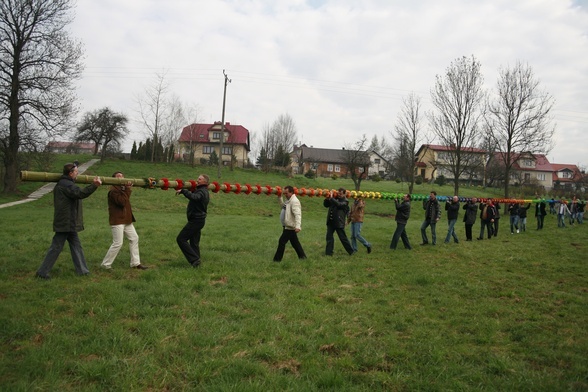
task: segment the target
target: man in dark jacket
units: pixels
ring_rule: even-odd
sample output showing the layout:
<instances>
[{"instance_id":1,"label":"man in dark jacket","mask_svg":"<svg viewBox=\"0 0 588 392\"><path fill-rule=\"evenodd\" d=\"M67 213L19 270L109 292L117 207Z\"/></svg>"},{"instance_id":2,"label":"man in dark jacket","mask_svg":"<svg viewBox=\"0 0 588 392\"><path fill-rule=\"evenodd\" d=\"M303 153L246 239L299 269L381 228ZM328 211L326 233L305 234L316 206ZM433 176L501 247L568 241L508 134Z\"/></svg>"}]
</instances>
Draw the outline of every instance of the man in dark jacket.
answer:
<instances>
[{"instance_id":1,"label":"man in dark jacket","mask_svg":"<svg viewBox=\"0 0 588 392\"><path fill-rule=\"evenodd\" d=\"M491 199L488 199L486 203L481 202L479 208L480 212L481 226L480 236L476 239L483 240L484 233L484 229L487 228L488 240L494 235L493 229L493 225L495 220L496 214L496 208L493 203Z\"/></svg>"},{"instance_id":2,"label":"man in dark jacket","mask_svg":"<svg viewBox=\"0 0 588 392\"><path fill-rule=\"evenodd\" d=\"M340 188L335 194L328 192L323 204L328 209L326 225L327 225L326 242L326 256L333 256L334 246L334 232L336 232L342 244L349 255L354 254L353 249L347 237L345 230L345 226L348 214L349 214L349 205L346 195L346 191L344 188Z\"/></svg>"},{"instance_id":3,"label":"man in dark jacket","mask_svg":"<svg viewBox=\"0 0 588 392\"><path fill-rule=\"evenodd\" d=\"M84 230L82 200L92 194L102 183L99 177L94 178L93 183L82 189L75 185L75 180L78 175L78 168L76 164L68 163L63 167L63 174L54 189L54 211L53 230L55 233L50 247L41 265L37 271L36 276L43 279L50 279L49 273L54 265L63 248L66 240L69 244L72 259L77 275L87 275L89 272L79 237L78 232Z\"/></svg>"},{"instance_id":4,"label":"man in dark jacket","mask_svg":"<svg viewBox=\"0 0 588 392\"><path fill-rule=\"evenodd\" d=\"M460 205L458 196L453 196L453 198L446 201L445 208L447 212L448 226L448 232L446 237L444 243L449 244L451 237L453 237L455 243L459 243L458 238L455 232L455 225L457 221Z\"/></svg>"},{"instance_id":5,"label":"man in dark jacket","mask_svg":"<svg viewBox=\"0 0 588 392\"><path fill-rule=\"evenodd\" d=\"M463 207L465 211L464 218L466 237L466 241L472 241L472 228L475 223L477 215L478 207L477 202L477 198L474 197L466 203Z\"/></svg>"},{"instance_id":6,"label":"man in dark jacket","mask_svg":"<svg viewBox=\"0 0 588 392\"><path fill-rule=\"evenodd\" d=\"M199 266L201 262L199 242L201 238L201 230L205 225L205 221L207 214L207 208L209 201L209 194L208 190L209 176L205 174L201 174L197 180L197 186L194 192L184 189L177 190L175 194L183 194L189 201L187 208L187 219L188 221L177 237L176 240L179 247L189 263L195 268Z\"/></svg>"},{"instance_id":7,"label":"man in dark jacket","mask_svg":"<svg viewBox=\"0 0 588 392\"><path fill-rule=\"evenodd\" d=\"M436 197L436 192L432 191L428 199L423 202L423 208L425 211L425 219L422 224L421 227L422 242L421 245L425 245L429 244L426 231L427 227L431 227L432 240L432 244L436 246L436 224L440 219L441 215L441 211L439 203Z\"/></svg>"},{"instance_id":8,"label":"man in dark jacket","mask_svg":"<svg viewBox=\"0 0 588 392\"><path fill-rule=\"evenodd\" d=\"M397 212L395 218L397 225L395 232L394 232L390 246L390 249L396 250L399 238L401 238L405 248L409 250L412 249L405 229L408 220L410 216L410 194L404 195L402 203L399 203L398 199L395 199L395 204Z\"/></svg>"},{"instance_id":9,"label":"man in dark jacket","mask_svg":"<svg viewBox=\"0 0 588 392\"><path fill-rule=\"evenodd\" d=\"M531 207L531 203L528 203L527 207L525 207L521 204L519 207L519 214L520 230L524 232L526 231L527 212L530 207Z\"/></svg>"},{"instance_id":10,"label":"man in dark jacket","mask_svg":"<svg viewBox=\"0 0 588 392\"><path fill-rule=\"evenodd\" d=\"M510 228L511 234L514 234L514 230L516 229L516 232L519 233L519 224L518 226L519 220L519 204L515 202L513 202L509 204L508 209L510 217Z\"/></svg>"},{"instance_id":11,"label":"man in dark jacket","mask_svg":"<svg viewBox=\"0 0 588 392\"><path fill-rule=\"evenodd\" d=\"M543 229L544 222L544 218L547 214L546 209L546 202L543 200L539 201L541 202L536 203L535 208L535 214L537 221L537 230L539 230Z\"/></svg>"},{"instance_id":12,"label":"man in dark jacket","mask_svg":"<svg viewBox=\"0 0 588 392\"><path fill-rule=\"evenodd\" d=\"M124 236L129 240L130 262L130 267L135 269L144 270L149 268L141 264L140 260L139 245L139 238L133 224L135 220L132 210L130 199L132 191L132 182L128 181L126 184L112 185L107 197L108 202L109 222L113 238L113 241L109 249L102 262L101 267L108 270L112 269L112 265L119 252L122 247ZM117 171L111 176L117 178L124 178L123 172Z\"/></svg>"}]
</instances>

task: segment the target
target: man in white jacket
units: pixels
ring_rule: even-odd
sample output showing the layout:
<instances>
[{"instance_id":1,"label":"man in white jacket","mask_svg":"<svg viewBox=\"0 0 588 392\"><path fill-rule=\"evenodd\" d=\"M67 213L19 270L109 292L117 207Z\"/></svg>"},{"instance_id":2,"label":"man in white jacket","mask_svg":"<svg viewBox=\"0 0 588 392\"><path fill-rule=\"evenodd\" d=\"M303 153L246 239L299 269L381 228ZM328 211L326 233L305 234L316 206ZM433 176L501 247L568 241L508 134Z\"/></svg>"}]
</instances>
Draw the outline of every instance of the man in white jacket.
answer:
<instances>
[{"instance_id":1,"label":"man in white jacket","mask_svg":"<svg viewBox=\"0 0 588 392\"><path fill-rule=\"evenodd\" d=\"M301 222L302 216L301 209L301 205L294 192L294 187L287 185L283 190L283 195L280 196L281 213L280 218L283 229L283 231L278 243L278 247L274 256L273 261L278 262L282 260L286 245L289 241L296 252L299 259L306 259L306 256L298 238L297 234L301 229ZM283 199L285 195L286 200Z\"/></svg>"}]
</instances>

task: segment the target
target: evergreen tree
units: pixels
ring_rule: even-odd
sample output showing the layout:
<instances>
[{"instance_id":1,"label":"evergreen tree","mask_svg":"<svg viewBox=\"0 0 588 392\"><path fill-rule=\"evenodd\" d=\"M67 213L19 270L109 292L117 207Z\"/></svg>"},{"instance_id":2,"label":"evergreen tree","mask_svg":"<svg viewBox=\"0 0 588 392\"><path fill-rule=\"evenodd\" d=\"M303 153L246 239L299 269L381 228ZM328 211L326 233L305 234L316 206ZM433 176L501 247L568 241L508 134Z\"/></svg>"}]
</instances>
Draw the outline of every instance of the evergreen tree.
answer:
<instances>
[{"instance_id":1,"label":"evergreen tree","mask_svg":"<svg viewBox=\"0 0 588 392\"><path fill-rule=\"evenodd\" d=\"M133 144L130 156L131 160L135 160L137 156L137 148L136 141L134 141Z\"/></svg>"}]
</instances>

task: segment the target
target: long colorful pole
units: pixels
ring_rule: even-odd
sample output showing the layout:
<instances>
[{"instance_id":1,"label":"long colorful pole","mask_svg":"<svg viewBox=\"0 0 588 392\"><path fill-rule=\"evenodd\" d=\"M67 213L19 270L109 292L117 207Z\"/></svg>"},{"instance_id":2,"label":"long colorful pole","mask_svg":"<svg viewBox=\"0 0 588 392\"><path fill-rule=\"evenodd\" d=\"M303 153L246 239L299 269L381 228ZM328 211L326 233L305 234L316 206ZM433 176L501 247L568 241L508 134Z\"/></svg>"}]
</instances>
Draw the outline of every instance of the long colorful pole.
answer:
<instances>
[{"instance_id":1,"label":"long colorful pole","mask_svg":"<svg viewBox=\"0 0 588 392\"><path fill-rule=\"evenodd\" d=\"M179 179L171 180L164 178L157 179L149 177L145 178L119 178L98 176L104 185L123 185L130 182L135 186L146 188L159 188L163 190L171 189L188 189L194 191L196 187L196 181ZM219 192L241 194L250 194L281 195L283 190L280 186L240 184L220 183L214 182L208 185L208 189L215 193ZM345 196L353 198L362 197L362 198L391 200L403 197L404 193L398 193L363 191L347 191ZM22 181L51 182L58 182L63 174L56 173L21 171L20 177ZM296 196L325 197L329 195L338 195L336 190L313 188L294 188ZM496 203L534 203L545 201L544 199L515 199L491 198ZM84 175L77 175L76 183L91 184L96 176ZM411 194L411 200L415 201L428 199L428 195ZM452 198L452 196L438 196L438 201L445 201ZM458 197L461 202L467 201L472 198ZM477 200L484 201L489 199L485 197L481 197Z\"/></svg>"}]
</instances>

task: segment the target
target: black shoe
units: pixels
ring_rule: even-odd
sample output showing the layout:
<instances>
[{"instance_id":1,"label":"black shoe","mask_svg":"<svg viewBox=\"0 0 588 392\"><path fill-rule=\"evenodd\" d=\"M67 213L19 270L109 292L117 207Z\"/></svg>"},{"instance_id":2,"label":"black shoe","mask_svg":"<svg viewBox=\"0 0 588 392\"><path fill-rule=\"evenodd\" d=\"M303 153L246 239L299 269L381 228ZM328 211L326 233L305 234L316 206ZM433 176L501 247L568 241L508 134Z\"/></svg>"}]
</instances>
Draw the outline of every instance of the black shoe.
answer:
<instances>
[{"instance_id":1,"label":"black shoe","mask_svg":"<svg viewBox=\"0 0 588 392\"><path fill-rule=\"evenodd\" d=\"M483 240L483 238L479 237L478 236L477 240Z\"/></svg>"},{"instance_id":2,"label":"black shoe","mask_svg":"<svg viewBox=\"0 0 588 392\"><path fill-rule=\"evenodd\" d=\"M424 242L420 244L421 246L428 245L428 242Z\"/></svg>"},{"instance_id":3,"label":"black shoe","mask_svg":"<svg viewBox=\"0 0 588 392\"><path fill-rule=\"evenodd\" d=\"M138 265L131 268L142 270L145 270L149 268L141 264Z\"/></svg>"},{"instance_id":4,"label":"black shoe","mask_svg":"<svg viewBox=\"0 0 588 392\"><path fill-rule=\"evenodd\" d=\"M196 262L191 263L192 267L194 268L198 268L200 265L200 261L196 261Z\"/></svg>"},{"instance_id":5,"label":"black shoe","mask_svg":"<svg viewBox=\"0 0 588 392\"><path fill-rule=\"evenodd\" d=\"M41 275L37 273L35 276L37 278L46 280L50 280L52 278L48 275Z\"/></svg>"},{"instance_id":6,"label":"black shoe","mask_svg":"<svg viewBox=\"0 0 588 392\"><path fill-rule=\"evenodd\" d=\"M372 248L373 247L369 246L367 248L367 253L370 254L372 250Z\"/></svg>"},{"instance_id":7,"label":"black shoe","mask_svg":"<svg viewBox=\"0 0 588 392\"><path fill-rule=\"evenodd\" d=\"M274 258L273 262L281 262L281 260L275 260Z\"/></svg>"}]
</instances>

